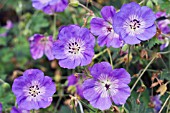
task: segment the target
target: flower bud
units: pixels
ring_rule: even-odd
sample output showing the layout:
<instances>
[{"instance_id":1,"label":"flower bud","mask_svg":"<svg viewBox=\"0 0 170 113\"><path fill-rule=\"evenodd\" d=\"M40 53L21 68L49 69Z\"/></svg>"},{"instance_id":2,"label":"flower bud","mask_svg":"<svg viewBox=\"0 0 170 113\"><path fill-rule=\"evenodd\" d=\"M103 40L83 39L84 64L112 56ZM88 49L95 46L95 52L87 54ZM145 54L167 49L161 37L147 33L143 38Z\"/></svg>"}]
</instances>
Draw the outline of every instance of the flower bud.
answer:
<instances>
[{"instance_id":1,"label":"flower bud","mask_svg":"<svg viewBox=\"0 0 170 113\"><path fill-rule=\"evenodd\" d=\"M79 5L79 1L77 0L70 0L70 3L69 4L74 7L77 7Z\"/></svg>"}]
</instances>

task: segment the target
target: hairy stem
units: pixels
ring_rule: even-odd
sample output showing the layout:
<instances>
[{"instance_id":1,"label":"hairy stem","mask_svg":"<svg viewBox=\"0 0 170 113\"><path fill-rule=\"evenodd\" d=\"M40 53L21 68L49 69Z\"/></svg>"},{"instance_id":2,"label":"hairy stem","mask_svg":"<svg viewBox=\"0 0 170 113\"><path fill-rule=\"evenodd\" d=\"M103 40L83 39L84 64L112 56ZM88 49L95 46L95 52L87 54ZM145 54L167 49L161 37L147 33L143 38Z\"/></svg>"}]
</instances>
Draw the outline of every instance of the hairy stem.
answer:
<instances>
[{"instance_id":1,"label":"hairy stem","mask_svg":"<svg viewBox=\"0 0 170 113\"><path fill-rule=\"evenodd\" d=\"M54 14L53 25L54 26L53 29L53 39L56 39L56 14Z\"/></svg>"},{"instance_id":2,"label":"hairy stem","mask_svg":"<svg viewBox=\"0 0 170 113\"><path fill-rule=\"evenodd\" d=\"M112 69L113 67L114 69L113 64L111 53L109 48L107 48L107 51L110 59L110 63L112 67Z\"/></svg>"},{"instance_id":3,"label":"hairy stem","mask_svg":"<svg viewBox=\"0 0 170 113\"><path fill-rule=\"evenodd\" d=\"M107 51L107 48L105 49L99 53L94 56L93 59L93 60L97 58L103 54Z\"/></svg>"}]
</instances>

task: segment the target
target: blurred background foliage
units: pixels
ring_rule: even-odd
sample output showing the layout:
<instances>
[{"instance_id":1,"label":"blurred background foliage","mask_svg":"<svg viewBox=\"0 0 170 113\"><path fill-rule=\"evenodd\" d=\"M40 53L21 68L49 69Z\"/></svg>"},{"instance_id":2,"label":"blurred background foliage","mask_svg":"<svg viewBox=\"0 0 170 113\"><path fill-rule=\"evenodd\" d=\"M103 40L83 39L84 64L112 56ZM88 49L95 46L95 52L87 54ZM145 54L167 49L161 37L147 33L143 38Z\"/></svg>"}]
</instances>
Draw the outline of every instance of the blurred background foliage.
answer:
<instances>
[{"instance_id":1,"label":"blurred background foliage","mask_svg":"<svg viewBox=\"0 0 170 113\"><path fill-rule=\"evenodd\" d=\"M83 72L84 67L79 67L74 70L69 70L60 68L56 60L52 61L48 61L48 60L45 56L38 60L33 60L30 54L29 47L29 43L28 38L34 34L37 33L48 35L52 35L53 31L53 15L47 15L40 11L35 10L32 6L31 0L0 0L0 34L8 32L7 37L0 37L0 101L3 105L4 111L8 113L11 107L15 105L15 97L11 90L11 86L14 79L22 74L23 71L30 68L36 68L40 69L45 72L45 75L49 75L56 81L57 91L56 95L68 94L66 87L67 83L67 76L75 72ZM153 56L153 53L161 51L159 48L161 43L156 36L149 41L143 43L139 46L131 46L130 64L126 64L127 56L123 52L122 55L119 49L110 48L113 61L115 68L122 67L126 68L130 74L134 77L129 85L132 86L136 79L133 75L137 74L141 69L145 68L145 67ZM129 113L152 113L153 111L148 105L150 101L151 89L150 90L151 83L152 71L147 71L142 78L142 82L147 88L142 94L140 98L141 103L140 105L136 104L136 100L139 94L135 91L141 86L140 82L132 93L125 106ZM56 25L57 31L62 25L77 24L81 26L84 24L83 18L85 18L87 11L80 7L74 7L70 6L63 12L57 14L57 21ZM95 15L101 17L100 12L101 8L106 5L113 5L117 10L125 3L132 1L141 2L140 0L93 0L93 3L87 4L86 0L80 0L80 2L87 6L94 11ZM166 54L167 55L163 55L152 64L149 69L152 69L160 72L160 79L166 81L170 80L170 72L169 74L170 66L170 55ZM160 11L165 11L170 14L170 0L147 0L141 5L146 5L153 9L155 12ZM62 101L61 101L59 106L55 106L60 97L56 96L54 100L52 105L46 109L41 110L38 112L49 113L53 113L54 108L58 108L60 113L69 113L70 111L69 107L65 104L69 97L67 96L63 97ZM109 61L109 55L105 53L93 61L90 65L98 62L105 61ZM7 20L11 20L14 25L11 30L7 30L2 27L6 25ZM141 58L141 50L146 50L149 58ZM95 53L99 53L101 51L105 49L100 47L97 44L95 48ZM166 92L160 99L164 102L168 95ZM85 112L90 113L95 113L90 110L86 109L85 108ZM91 16L88 20L86 28L89 28L89 24ZM153 92L155 93L158 88L157 85ZM170 47L163 50L165 51L170 50ZM127 50L128 47L124 47L123 49ZM170 89L168 86L167 93ZM90 108L90 105L85 101L86 105L87 103ZM92 109L97 110L91 107ZM161 112L165 113L166 111Z\"/></svg>"}]
</instances>

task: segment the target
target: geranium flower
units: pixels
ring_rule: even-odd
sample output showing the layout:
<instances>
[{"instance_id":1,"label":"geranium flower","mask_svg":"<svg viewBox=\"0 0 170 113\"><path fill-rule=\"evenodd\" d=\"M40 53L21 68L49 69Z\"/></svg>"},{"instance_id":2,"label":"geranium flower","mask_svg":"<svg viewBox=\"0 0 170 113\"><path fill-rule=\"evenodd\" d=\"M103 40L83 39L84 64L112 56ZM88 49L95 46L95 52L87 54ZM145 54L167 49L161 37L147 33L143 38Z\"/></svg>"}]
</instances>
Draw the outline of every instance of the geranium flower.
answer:
<instances>
[{"instance_id":1,"label":"geranium flower","mask_svg":"<svg viewBox=\"0 0 170 113\"><path fill-rule=\"evenodd\" d=\"M33 34L35 35L29 38L30 44L30 51L33 58L34 60L35 58L35 60L40 58L44 55L42 54L45 54L49 60L53 60L54 58L53 54L52 53L53 40L52 36L45 37L44 35L38 34Z\"/></svg>"},{"instance_id":2,"label":"geranium flower","mask_svg":"<svg viewBox=\"0 0 170 113\"><path fill-rule=\"evenodd\" d=\"M70 26L65 26L60 29L59 32L58 38L60 38L54 43L53 48L53 53L55 58L59 60L59 65L64 68L73 69L78 66L84 66L90 64L94 55L94 50L95 38L91 35L89 30L86 28L82 28L76 25L68 25Z\"/></svg>"},{"instance_id":3,"label":"geranium flower","mask_svg":"<svg viewBox=\"0 0 170 113\"><path fill-rule=\"evenodd\" d=\"M130 89L128 85L126 84L129 84L131 79L129 74L126 70L122 68L113 70L111 65L109 63L105 62L101 62L94 65L90 70L90 74L91 74L93 78L85 80L83 84L83 94L85 99L87 99L94 108L97 108L101 110L106 110L110 108L113 102L118 105L120 105L125 104L125 103L127 99L130 95Z\"/></svg>"},{"instance_id":4,"label":"geranium flower","mask_svg":"<svg viewBox=\"0 0 170 113\"><path fill-rule=\"evenodd\" d=\"M33 3L32 4L33 7L39 10L41 10L45 12L47 14L52 14L56 12L63 12L66 8L68 5L68 0L32 0Z\"/></svg>"},{"instance_id":5,"label":"geranium flower","mask_svg":"<svg viewBox=\"0 0 170 113\"><path fill-rule=\"evenodd\" d=\"M113 23L114 19L113 19L116 12L116 11L113 6L106 6L101 9L101 14L103 18L101 18L97 17L92 19L90 23L91 28L91 32L96 36L98 36L98 37L97 41L100 46L102 46L106 45L108 47L113 46L111 47L118 48L120 47L123 46L123 40L121 40L119 35L118 34L114 32L113 27Z\"/></svg>"},{"instance_id":6,"label":"geranium flower","mask_svg":"<svg viewBox=\"0 0 170 113\"><path fill-rule=\"evenodd\" d=\"M116 14L114 18L114 22L113 24L115 32L118 33L125 42L126 43L131 45L138 44L142 41L148 40L152 38L156 33L156 27L154 24L156 17L154 13L151 9L146 6L144 6L140 7L140 5L134 2L130 2L132 3L125 4L121 7L120 11Z\"/></svg>"},{"instance_id":7,"label":"geranium flower","mask_svg":"<svg viewBox=\"0 0 170 113\"><path fill-rule=\"evenodd\" d=\"M160 99L160 95L156 95L151 97L150 98L151 101L154 105L154 112L157 113L158 113L161 108L162 101Z\"/></svg>"},{"instance_id":8,"label":"geranium flower","mask_svg":"<svg viewBox=\"0 0 170 113\"><path fill-rule=\"evenodd\" d=\"M30 111L26 110L22 110L15 107L12 107L12 111L11 109L10 113L30 113Z\"/></svg>"},{"instance_id":9,"label":"geranium flower","mask_svg":"<svg viewBox=\"0 0 170 113\"><path fill-rule=\"evenodd\" d=\"M44 108L48 107L51 103L52 101L52 97L56 90L56 87L54 83L53 83L51 78L47 76L44 76L44 74L41 70L35 69L27 69L23 74L23 76L21 76L15 79L13 84L12 86L12 90L16 97L16 99L18 106L19 109L30 110L34 109L37 110L40 108Z\"/></svg>"}]
</instances>

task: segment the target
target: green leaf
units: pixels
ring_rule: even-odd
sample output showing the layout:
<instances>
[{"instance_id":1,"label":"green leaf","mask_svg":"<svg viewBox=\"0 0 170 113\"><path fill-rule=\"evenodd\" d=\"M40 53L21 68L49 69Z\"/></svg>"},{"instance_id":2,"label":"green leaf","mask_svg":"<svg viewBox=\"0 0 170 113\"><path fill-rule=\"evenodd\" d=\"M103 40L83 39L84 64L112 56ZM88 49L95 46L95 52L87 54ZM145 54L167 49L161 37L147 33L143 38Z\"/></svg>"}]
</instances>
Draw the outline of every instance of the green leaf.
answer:
<instances>
[{"instance_id":1,"label":"green leaf","mask_svg":"<svg viewBox=\"0 0 170 113\"><path fill-rule=\"evenodd\" d=\"M0 27L0 34L2 34L6 32L8 30L3 27Z\"/></svg>"},{"instance_id":2,"label":"green leaf","mask_svg":"<svg viewBox=\"0 0 170 113\"><path fill-rule=\"evenodd\" d=\"M141 104L137 104L135 98L131 97L128 99L126 106L125 104L125 108L130 112L128 113L153 113L152 109L148 108L142 103Z\"/></svg>"},{"instance_id":3,"label":"green leaf","mask_svg":"<svg viewBox=\"0 0 170 113\"><path fill-rule=\"evenodd\" d=\"M165 69L162 71L160 78L161 76L161 79L165 79L170 81L170 74L169 70Z\"/></svg>"},{"instance_id":4,"label":"green leaf","mask_svg":"<svg viewBox=\"0 0 170 113\"><path fill-rule=\"evenodd\" d=\"M149 49L150 49L157 44L162 44L162 43L158 38L154 37L155 38L150 39L148 45Z\"/></svg>"},{"instance_id":5,"label":"green leaf","mask_svg":"<svg viewBox=\"0 0 170 113\"><path fill-rule=\"evenodd\" d=\"M4 38L0 38L0 45L5 46L6 46L7 43L6 38L5 36Z\"/></svg>"}]
</instances>

